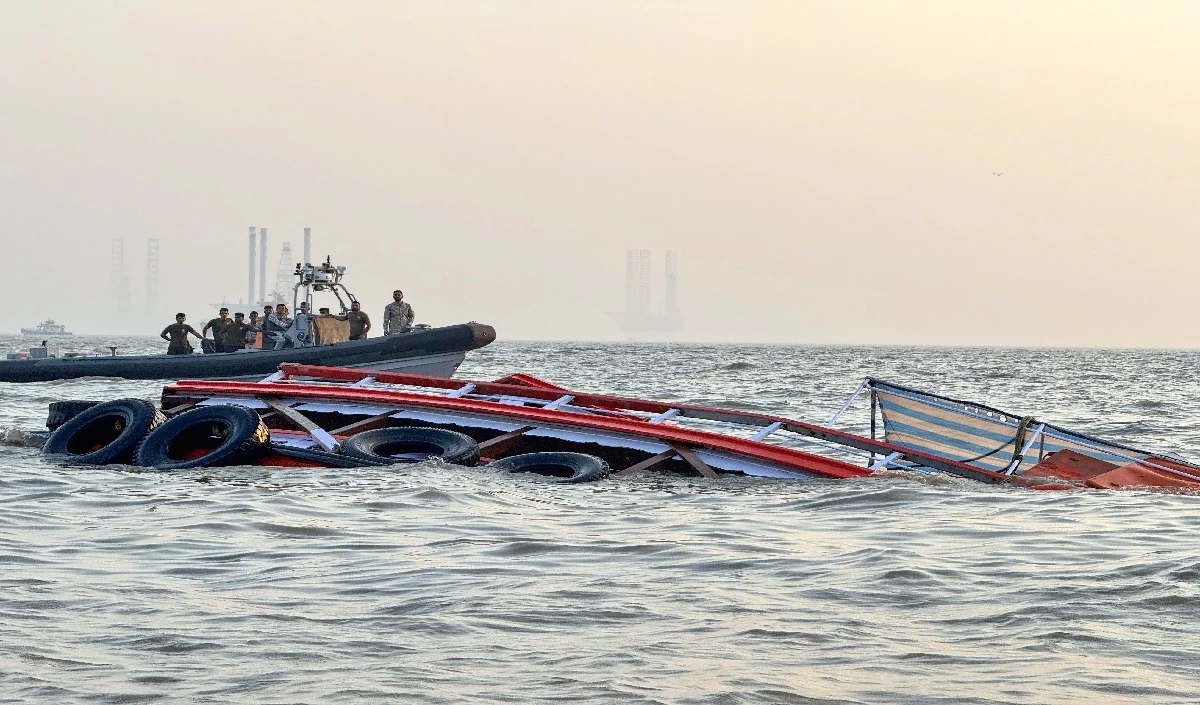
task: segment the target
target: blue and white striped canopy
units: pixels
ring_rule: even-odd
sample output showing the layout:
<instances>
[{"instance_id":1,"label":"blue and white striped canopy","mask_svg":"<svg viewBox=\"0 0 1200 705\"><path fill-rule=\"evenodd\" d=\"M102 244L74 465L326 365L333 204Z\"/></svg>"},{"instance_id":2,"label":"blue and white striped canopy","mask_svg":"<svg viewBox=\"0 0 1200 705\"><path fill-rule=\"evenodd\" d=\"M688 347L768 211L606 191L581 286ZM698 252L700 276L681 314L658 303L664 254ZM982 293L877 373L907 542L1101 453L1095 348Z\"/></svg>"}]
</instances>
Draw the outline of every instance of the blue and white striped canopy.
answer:
<instances>
[{"instance_id":1,"label":"blue and white striped canopy","mask_svg":"<svg viewBox=\"0 0 1200 705\"><path fill-rule=\"evenodd\" d=\"M879 405L883 421L885 440L893 444L959 461L988 470L1004 472L1019 452L1027 450L1016 472L1034 465L1050 453L1068 449L1101 460L1119 465L1148 458L1152 453L1104 441L1035 420L1026 423L1023 446L1018 449L1016 441L1022 417L982 405L961 401L871 379L869 383Z\"/></svg>"}]
</instances>

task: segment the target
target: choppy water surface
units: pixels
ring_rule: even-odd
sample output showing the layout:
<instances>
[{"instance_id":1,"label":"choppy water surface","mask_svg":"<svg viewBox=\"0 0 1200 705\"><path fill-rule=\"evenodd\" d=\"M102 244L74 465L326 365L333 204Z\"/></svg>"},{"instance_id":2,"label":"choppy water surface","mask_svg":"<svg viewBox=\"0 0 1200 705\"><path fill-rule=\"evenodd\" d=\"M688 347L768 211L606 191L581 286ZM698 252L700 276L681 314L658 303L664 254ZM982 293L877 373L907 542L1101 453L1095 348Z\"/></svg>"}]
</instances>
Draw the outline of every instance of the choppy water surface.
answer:
<instances>
[{"instance_id":1,"label":"choppy water surface","mask_svg":"<svg viewBox=\"0 0 1200 705\"><path fill-rule=\"evenodd\" d=\"M1200 497L1142 492L1030 492L946 479L894 478L815 482L641 478L574 486L435 464L349 470L235 468L168 474L54 465L27 448L0 447L0 697L1 701L319 703L353 702L842 703L1200 703ZM459 376L488 378L519 370L584 389L765 410L824 422L865 374L981 401L1114 438L1200 458L1200 407L1194 375L1200 355L1192 352L502 343L472 354ZM61 398L155 397L158 383L87 380L0 388L0 426L34 428L44 421L46 403Z\"/></svg>"}]
</instances>

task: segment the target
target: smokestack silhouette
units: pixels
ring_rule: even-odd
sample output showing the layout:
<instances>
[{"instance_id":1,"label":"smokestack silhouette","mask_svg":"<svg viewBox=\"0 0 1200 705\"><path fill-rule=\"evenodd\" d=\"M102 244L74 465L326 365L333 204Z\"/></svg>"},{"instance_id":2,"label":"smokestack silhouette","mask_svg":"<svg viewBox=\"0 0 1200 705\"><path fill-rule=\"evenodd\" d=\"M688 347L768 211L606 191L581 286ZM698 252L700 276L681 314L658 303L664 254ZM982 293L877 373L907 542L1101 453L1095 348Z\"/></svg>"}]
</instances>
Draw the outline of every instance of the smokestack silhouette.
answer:
<instances>
[{"instance_id":1,"label":"smokestack silhouette","mask_svg":"<svg viewBox=\"0 0 1200 705\"><path fill-rule=\"evenodd\" d=\"M259 262L259 301L265 301L266 297L266 277L267 255L267 228L263 227L260 231Z\"/></svg>"},{"instance_id":2,"label":"smokestack silhouette","mask_svg":"<svg viewBox=\"0 0 1200 705\"><path fill-rule=\"evenodd\" d=\"M250 225L249 229L248 252L249 259L248 288L247 304L252 306L256 302L254 297L255 291L256 257L256 228Z\"/></svg>"},{"instance_id":3,"label":"smokestack silhouette","mask_svg":"<svg viewBox=\"0 0 1200 705\"><path fill-rule=\"evenodd\" d=\"M312 262L311 255L311 229L307 227L303 229L303 262L306 266Z\"/></svg>"}]
</instances>

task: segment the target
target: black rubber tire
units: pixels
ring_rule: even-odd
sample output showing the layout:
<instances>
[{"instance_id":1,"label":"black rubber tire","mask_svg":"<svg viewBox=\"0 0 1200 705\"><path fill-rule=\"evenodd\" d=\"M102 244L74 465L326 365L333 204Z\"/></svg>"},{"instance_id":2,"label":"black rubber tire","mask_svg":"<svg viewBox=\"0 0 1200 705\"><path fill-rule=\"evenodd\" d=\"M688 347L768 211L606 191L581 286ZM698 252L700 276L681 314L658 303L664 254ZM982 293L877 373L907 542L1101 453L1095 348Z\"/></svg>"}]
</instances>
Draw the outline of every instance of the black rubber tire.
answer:
<instances>
[{"instance_id":1,"label":"black rubber tire","mask_svg":"<svg viewBox=\"0 0 1200 705\"><path fill-rule=\"evenodd\" d=\"M397 427L372 430L354 435L342 443L341 453L350 457L389 464L421 461L437 457L448 463L463 465L475 465L479 456L478 444L470 437L464 434L443 429L423 427ZM395 457L402 454L418 457Z\"/></svg>"},{"instance_id":2,"label":"black rubber tire","mask_svg":"<svg viewBox=\"0 0 1200 705\"><path fill-rule=\"evenodd\" d=\"M390 461L368 460L325 451L321 449L311 448L299 448L282 445L270 445L266 452L282 456L321 463L331 467L344 468L350 468L369 467L390 464Z\"/></svg>"},{"instance_id":3,"label":"black rubber tire","mask_svg":"<svg viewBox=\"0 0 1200 705\"><path fill-rule=\"evenodd\" d=\"M514 473L531 472L549 477L552 481L563 483L577 483L595 481L607 475L610 469L605 461L592 455L570 452L540 452L512 456L492 462L487 467L499 469Z\"/></svg>"},{"instance_id":4,"label":"black rubber tire","mask_svg":"<svg viewBox=\"0 0 1200 705\"><path fill-rule=\"evenodd\" d=\"M261 455L270 439L268 430L255 410L233 405L215 405L194 408L168 420L144 438L134 451L133 460L135 465L163 470L173 470L252 463ZM197 457L186 457L187 453L209 447L208 452Z\"/></svg>"},{"instance_id":5,"label":"black rubber tire","mask_svg":"<svg viewBox=\"0 0 1200 705\"><path fill-rule=\"evenodd\" d=\"M101 403L97 401L68 400L52 402L49 405L46 427L51 431L56 430L68 421L84 411Z\"/></svg>"},{"instance_id":6,"label":"black rubber tire","mask_svg":"<svg viewBox=\"0 0 1200 705\"><path fill-rule=\"evenodd\" d=\"M43 453L64 458L76 463L100 465L104 464L129 462L135 448L145 435L163 423L164 417L151 402L138 399L121 399L98 404L80 412L57 428L43 446Z\"/></svg>"}]
</instances>

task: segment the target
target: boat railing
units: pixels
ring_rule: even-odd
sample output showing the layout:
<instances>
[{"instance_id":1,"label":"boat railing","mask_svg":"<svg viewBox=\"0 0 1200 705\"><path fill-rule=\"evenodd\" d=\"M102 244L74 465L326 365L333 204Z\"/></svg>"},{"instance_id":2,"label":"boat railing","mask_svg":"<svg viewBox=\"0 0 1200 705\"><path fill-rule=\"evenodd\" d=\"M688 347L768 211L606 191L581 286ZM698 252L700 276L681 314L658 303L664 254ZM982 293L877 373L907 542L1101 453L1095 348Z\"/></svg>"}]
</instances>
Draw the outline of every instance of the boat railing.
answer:
<instances>
[{"instance_id":1,"label":"boat railing","mask_svg":"<svg viewBox=\"0 0 1200 705\"><path fill-rule=\"evenodd\" d=\"M564 402L564 390L532 378L528 384L456 380L393 372L367 371L287 363L280 366L281 376L272 378L274 383L328 384L336 387L349 385L492 402L528 408L548 408L563 412L594 415L688 428L816 454L845 462L853 462L867 468L948 472L984 482L1003 482L1009 479L1005 475L921 451L831 428L831 424L819 425L757 412L706 407L688 404L659 402L600 394L574 393ZM830 422L837 421L863 389L862 385Z\"/></svg>"},{"instance_id":2,"label":"boat railing","mask_svg":"<svg viewBox=\"0 0 1200 705\"><path fill-rule=\"evenodd\" d=\"M339 397L348 406L362 405L365 418L327 432L322 445L333 445L332 436L378 424L411 408L445 409L453 413L492 415L522 419L525 425L501 438L543 428L580 426L612 433L657 438L669 448L620 472L641 472L658 463L680 458L704 475L712 472L693 451L700 449L745 453L764 459L795 458L801 452L829 476L849 477L887 469L948 473L984 482L1030 484L1015 472L1026 455L1041 458L1044 452L1056 452L1045 439L1052 436L1056 445L1066 440L1079 449L1146 466L1187 480L1200 481L1200 467L1180 460L1181 467L1171 467L1166 456L1107 442L1024 417L890 385L876 380L864 380L826 424L815 424L765 413L573 391L526 376L511 376L495 381L468 381L394 372L368 371L288 363L257 384L225 382L180 382L164 390L186 397L191 388L211 395L255 396L281 414L300 414L295 408L325 396L325 389L356 390ZM931 396L943 413L965 403L979 423L1000 423L1001 429L983 428L983 436L1010 438L1004 447L1013 447L1013 457L989 460L1000 471L970 464L995 452L959 461L935 444L928 449L907 445L903 436L889 436L886 390L897 390L916 401L926 401L913 395ZM870 437L833 427L867 390L871 394ZM883 438L877 438L876 412L884 419ZM476 405L451 403L452 398L483 403ZM391 412L376 408L394 403Z\"/></svg>"}]
</instances>

